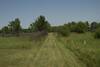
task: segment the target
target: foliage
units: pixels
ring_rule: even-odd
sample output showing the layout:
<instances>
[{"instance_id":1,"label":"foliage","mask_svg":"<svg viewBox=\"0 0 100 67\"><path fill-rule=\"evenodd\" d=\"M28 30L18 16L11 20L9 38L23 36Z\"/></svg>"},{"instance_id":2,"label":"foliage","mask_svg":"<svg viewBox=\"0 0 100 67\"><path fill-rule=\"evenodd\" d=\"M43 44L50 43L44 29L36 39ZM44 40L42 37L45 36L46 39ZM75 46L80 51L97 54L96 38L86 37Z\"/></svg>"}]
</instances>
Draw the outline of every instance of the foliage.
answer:
<instances>
[{"instance_id":1,"label":"foliage","mask_svg":"<svg viewBox=\"0 0 100 67\"><path fill-rule=\"evenodd\" d=\"M70 23L69 21L68 26L71 32L76 32L76 25L77 23L73 21Z\"/></svg>"},{"instance_id":2,"label":"foliage","mask_svg":"<svg viewBox=\"0 0 100 67\"><path fill-rule=\"evenodd\" d=\"M30 33L31 32L30 28L28 29L22 29L22 32L25 33Z\"/></svg>"},{"instance_id":3,"label":"foliage","mask_svg":"<svg viewBox=\"0 0 100 67\"><path fill-rule=\"evenodd\" d=\"M68 26L71 32L83 33L89 30L89 25L88 21L84 22L80 21L77 23L73 21L69 23L68 22Z\"/></svg>"},{"instance_id":4,"label":"foliage","mask_svg":"<svg viewBox=\"0 0 100 67\"><path fill-rule=\"evenodd\" d=\"M100 28L97 28L95 32L95 36L94 34L95 38L100 39Z\"/></svg>"},{"instance_id":5,"label":"foliage","mask_svg":"<svg viewBox=\"0 0 100 67\"><path fill-rule=\"evenodd\" d=\"M51 28L51 32L57 32L58 26L52 26Z\"/></svg>"},{"instance_id":6,"label":"foliage","mask_svg":"<svg viewBox=\"0 0 100 67\"><path fill-rule=\"evenodd\" d=\"M2 30L0 28L0 33L2 33Z\"/></svg>"},{"instance_id":7,"label":"foliage","mask_svg":"<svg viewBox=\"0 0 100 67\"><path fill-rule=\"evenodd\" d=\"M91 31L91 32L95 32L97 28L99 28L100 27L100 23L94 22L91 23L91 29L90 27Z\"/></svg>"},{"instance_id":8,"label":"foliage","mask_svg":"<svg viewBox=\"0 0 100 67\"><path fill-rule=\"evenodd\" d=\"M69 36L69 32L70 32L67 26L59 26L57 31L58 33L59 34L63 36Z\"/></svg>"},{"instance_id":9,"label":"foliage","mask_svg":"<svg viewBox=\"0 0 100 67\"><path fill-rule=\"evenodd\" d=\"M10 32L14 34L14 33L19 34L19 33L21 30L20 20L17 18L16 17L15 21L11 21L8 26L9 26Z\"/></svg>"},{"instance_id":10,"label":"foliage","mask_svg":"<svg viewBox=\"0 0 100 67\"><path fill-rule=\"evenodd\" d=\"M92 22L91 25L91 31L94 32L96 28L97 24L96 22Z\"/></svg>"},{"instance_id":11,"label":"foliage","mask_svg":"<svg viewBox=\"0 0 100 67\"><path fill-rule=\"evenodd\" d=\"M33 23L31 27L34 28L35 28L35 31L49 31L50 27L50 23L49 25L48 21L46 21L45 17L41 15L40 15L35 22L36 23ZM35 27L33 27L33 26L34 26Z\"/></svg>"},{"instance_id":12,"label":"foliage","mask_svg":"<svg viewBox=\"0 0 100 67\"><path fill-rule=\"evenodd\" d=\"M100 28L100 23L98 23L97 26L97 28Z\"/></svg>"},{"instance_id":13,"label":"foliage","mask_svg":"<svg viewBox=\"0 0 100 67\"><path fill-rule=\"evenodd\" d=\"M2 31L3 34L5 34L9 33L9 30L7 26L4 26L1 31Z\"/></svg>"},{"instance_id":14,"label":"foliage","mask_svg":"<svg viewBox=\"0 0 100 67\"><path fill-rule=\"evenodd\" d=\"M45 38L39 39L36 41L30 41L29 38L25 37L0 37L0 67L28 67L26 66L35 67L48 67L48 64L51 67L56 67L54 66L60 67L64 66L65 67L100 67L100 44L100 40L98 40L94 39L91 35L93 33L87 33L81 34L73 33L68 37L59 37L59 40L54 34L50 35L49 34L45 41Z\"/></svg>"},{"instance_id":15,"label":"foliage","mask_svg":"<svg viewBox=\"0 0 100 67\"><path fill-rule=\"evenodd\" d=\"M71 36L67 38L63 37L58 37L60 43L60 40L63 44L61 45L65 45L63 46L67 48L65 49L69 49L69 50L73 52L71 53L74 53L78 59L80 64L80 62L81 62L87 66L84 67L99 67L100 65L99 60L100 62L100 48L99 50L100 46L99 43L100 45L100 41L95 39L91 36L92 34L93 33L88 33L90 32L82 34L73 33L70 35ZM82 67L81 65L80 67Z\"/></svg>"},{"instance_id":16,"label":"foliage","mask_svg":"<svg viewBox=\"0 0 100 67\"><path fill-rule=\"evenodd\" d=\"M85 22L85 23L87 27L87 31L90 31L90 25L88 21Z\"/></svg>"},{"instance_id":17,"label":"foliage","mask_svg":"<svg viewBox=\"0 0 100 67\"><path fill-rule=\"evenodd\" d=\"M35 23L31 23L29 27L30 32L35 32Z\"/></svg>"},{"instance_id":18,"label":"foliage","mask_svg":"<svg viewBox=\"0 0 100 67\"><path fill-rule=\"evenodd\" d=\"M36 22L31 23L29 27L30 28L22 29L21 24L19 18L15 18L15 20L14 20L10 22L9 22L8 26L4 27L3 28L0 32L0 33L4 33L8 34L8 33L12 34L19 35L19 33L24 32L25 33L29 33L41 31L50 32L57 32L63 35L67 35L69 31L71 32L84 33L88 31L90 31L95 32L97 28L99 28L100 27L100 23L94 22L93 21L90 25L88 21L84 22L81 21L77 22L74 21L66 23L66 24L58 26L51 26L49 22L46 20L45 16L40 15L35 21Z\"/></svg>"},{"instance_id":19,"label":"foliage","mask_svg":"<svg viewBox=\"0 0 100 67\"><path fill-rule=\"evenodd\" d=\"M87 31L88 30L88 26L84 23L80 21L80 22L77 23L75 29L77 33L83 33Z\"/></svg>"}]
</instances>

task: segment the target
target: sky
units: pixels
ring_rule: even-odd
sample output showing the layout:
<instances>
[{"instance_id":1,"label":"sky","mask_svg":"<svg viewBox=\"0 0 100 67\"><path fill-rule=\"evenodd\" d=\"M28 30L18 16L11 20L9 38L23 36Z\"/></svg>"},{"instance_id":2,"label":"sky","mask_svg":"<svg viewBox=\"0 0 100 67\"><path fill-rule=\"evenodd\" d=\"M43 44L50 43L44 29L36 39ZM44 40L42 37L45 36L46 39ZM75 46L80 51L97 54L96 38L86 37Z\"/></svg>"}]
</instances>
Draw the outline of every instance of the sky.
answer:
<instances>
[{"instance_id":1,"label":"sky","mask_svg":"<svg viewBox=\"0 0 100 67\"><path fill-rule=\"evenodd\" d=\"M21 24L23 28L27 28L30 24L31 23L35 21L37 17L41 15L45 16L47 21L52 25L60 25L68 22L75 21L91 21L89 22L95 21L99 22L100 20L100 0L0 0L0 28L2 28L4 26L8 25L8 23L16 18L19 18L21 22Z\"/></svg>"}]
</instances>

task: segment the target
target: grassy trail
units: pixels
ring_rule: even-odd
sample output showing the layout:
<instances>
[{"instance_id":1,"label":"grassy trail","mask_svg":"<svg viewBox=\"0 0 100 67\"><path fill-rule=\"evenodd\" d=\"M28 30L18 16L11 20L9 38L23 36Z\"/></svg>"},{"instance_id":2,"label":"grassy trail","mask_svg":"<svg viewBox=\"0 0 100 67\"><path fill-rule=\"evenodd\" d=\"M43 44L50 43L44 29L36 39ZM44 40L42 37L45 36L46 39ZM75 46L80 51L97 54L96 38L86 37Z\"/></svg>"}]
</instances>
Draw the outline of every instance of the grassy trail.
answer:
<instances>
[{"instance_id":1,"label":"grassy trail","mask_svg":"<svg viewBox=\"0 0 100 67\"><path fill-rule=\"evenodd\" d=\"M51 32L48 37L47 37L45 41L38 52L37 53L35 57L34 58L34 59L30 65L30 67L33 67L31 66L36 67L80 67L84 66L80 61L79 62L77 56L75 56L73 52L72 52L68 49L66 49L62 43L57 41L56 36L54 36Z\"/></svg>"},{"instance_id":2,"label":"grassy trail","mask_svg":"<svg viewBox=\"0 0 100 67\"><path fill-rule=\"evenodd\" d=\"M22 38L24 37L11 37L5 38L0 37L0 67L100 67L100 44L100 40L97 40L91 37L92 34L87 33L85 34L76 34L74 33L69 36L71 37L58 37L53 33L49 33L48 36L43 37L45 38L40 38L37 40L32 41L30 37ZM84 40L86 40L86 44L84 44Z\"/></svg>"}]
</instances>

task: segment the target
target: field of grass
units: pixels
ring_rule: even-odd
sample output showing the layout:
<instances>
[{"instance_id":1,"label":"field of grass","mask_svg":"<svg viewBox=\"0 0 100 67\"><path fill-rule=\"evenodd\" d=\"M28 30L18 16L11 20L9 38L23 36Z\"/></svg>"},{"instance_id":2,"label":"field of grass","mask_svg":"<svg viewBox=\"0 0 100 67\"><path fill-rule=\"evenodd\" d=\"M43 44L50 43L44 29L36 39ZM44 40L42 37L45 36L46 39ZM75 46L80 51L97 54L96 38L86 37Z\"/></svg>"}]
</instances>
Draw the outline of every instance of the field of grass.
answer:
<instances>
[{"instance_id":1,"label":"field of grass","mask_svg":"<svg viewBox=\"0 0 100 67\"><path fill-rule=\"evenodd\" d=\"M100 40L99 39L95 39L93 38L93 34L89 33L82 34L72 33L74 34L70 34L72 35L66 38L67 37L59 37L58 40L63 43L63 44L66 48L67 49L68 49L74 53L78 58L80 61L81 62L87 66L85 67L100 67Z\"/></svg>"},{"instance_id":2,"label":"field of grass","mask_svg":"<svg viewBox=\"0 0 100 67\"><path fill-rule=\"evenodd\" d=\"M100 40L95 39L93 38L91 33L80 34L72 33L69 37L65 37L57 36L56 34L50 33L49 34L49 35L45 37L40 38L37 40L33 40L27 37L0 37L0 67L100 67L100 48Z\"/></svg>"}]
</instances>

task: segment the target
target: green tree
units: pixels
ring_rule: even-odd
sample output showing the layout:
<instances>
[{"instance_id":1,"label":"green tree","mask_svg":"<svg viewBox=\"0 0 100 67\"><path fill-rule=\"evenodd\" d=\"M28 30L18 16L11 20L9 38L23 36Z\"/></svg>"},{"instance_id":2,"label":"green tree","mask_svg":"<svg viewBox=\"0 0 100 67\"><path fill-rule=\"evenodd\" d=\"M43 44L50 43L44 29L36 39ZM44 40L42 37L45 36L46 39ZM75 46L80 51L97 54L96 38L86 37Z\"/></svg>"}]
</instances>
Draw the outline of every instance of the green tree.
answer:
<instances>
[{"instance_id":1,"label":"green tree","mask_svg":"<svg viewBox=\"0 0 100 67\"><path fill-rule=\"evenodd\" d=\"M97 22L92 22L91 25L91 31L94 32L96 30L97 26Z\"/></svg>"},{"instance_id":2,"label":"green tree","mask_svg":"<svg viewBox=\"0 0 100 67\"><path fill-rule=\"evenodd\" d=\"M85 22L85 23L87 27L87 30L90 31L90 25L88 21Z\"/></svg>"},{"instance_id":3,"label":"green tree","mask_svg":"<svg viewBox=\"0 0 100 67\"><path fill-rule=\"evenodd\" d=\"M30 32L35 32L35 23L31 23L33 24L30 24L29 28Z\"/></svg>"},{"instance_id":4,"label":"green tree","mask_svg":"<svg viewBox=\"0 0 100 67\"><path fill-rule=\"evenodd\" d=\"M69 36L70 32L68 26L66 25L62 25L64 26L58 26L57 32L59 32L57 33L63 36Z\"/></svg>"},{"instance_id":5,"label":"green tree","mask_svg":"<svg viewBox=\"0 0 100 67\"><path fill-rule=\"evenodd\" d=\"M19 34L21 30L20 20L17 18L16 17L15 21L11 21L8 25L9 28L11 33L19 35Z\"/></svg>"},{"instance_id":6,"label":"green tree","mask_svg":"<svg viewBox=\"0 0 100 67\"><path fill-rule=\"evenodd\" d=\"M76 28L75 30L76 26L77 23L74 21L73 21L70 23L69 21L68 26L71 32L76 32Z\"/></svg>"},{"instance_id":7,"label":"green tree","mask_svg":"<svg viewBox=\"0 0 100 67\"><path fill-rule=\"evenodd\" d=\"M40 15L35 22L35 30L38 31L49 31L50 27L50 23L49 25L48 21L46 21L45 17L41 15Z\"/></svg>"},{"instance_id":8,"label":"green tree","mask_svg":"<svg viewBox=\"0 0 100 67\"><path fill-rule=\"evenodd\" d=\"M0 28L0 33L2 33L2 30Z\"/></svg>"},{"instance_id":9,"label":"green tree","mask_svg":"<svg viewBox=\"0 0 100 67\"><path fill-rule=\"evenodd\" d=\"M31 32L29 28L27 29L22 29L21 31L24 33L30 33Z\"/></svg>"},{"instance_id":10,"label":"green tree","mask_svg":"<svg viewBox=\"0 0 100 67\"><path fill-rule=\"evenodd\" d=\"M3 36L4 35L9 33L9 28L6 26L4 26L1 31L2 31Z\"/></svg>"},{"instance_id":11,"label":"green tree","mask_svg":"<svg viewBox=\"0 0 100 67\"><path fill-rule=\"evenodd\" d=\"M95 38L100 39L100 27L96 29L94 36Z\"/></svg>"},{"instance_id":12,"label":"green tree","mask_svg":"<svg viewBox=\"0 0 100 67\"><path fill-rule=\"evenodd\" d=\"M98 23L96 28L99 28L100 26L100 22Z\"/></svg>"},{"instance_id":13,"label":"green tree","mask_svg":"<svg viewBox=\"0 0 100 67\"><path fill-rule=\"evenodd\" d=\"M9 22L8 26L10 31L10 33L14 33L14 26L15 22L14 21L10 21L12 22Z\"/></svg>"},{"instance_id":14,"label":"green tree","mask_svg":"<svg viewBox=\"0 0 100 67\"><path fill-rule=\"evenodd\" d=\"M57 32L58 26L51 26L51 32Z\"/></svg>"},{"instance_id":15,"label":"green tree","mask_svg":"<svg viewBox=\"0 0 100 67\"><path fill-rule=\"evenodd\" d=\"M75 28L76 32L81 33L83 33L87 31L88 30L88 26L84 23L81 21L79 21L76 26Z\"/></svg>"},{"instance_id":16,"label":"green tree","mask_svg":"<svg viewBox=\"0 0 100 67\"><path fill-rule=\"evenodd\" d=\"M15 20L15 29L16 33L19 33L21 30L20 20L17 18Z\"/></svg>"}]
</instances>

